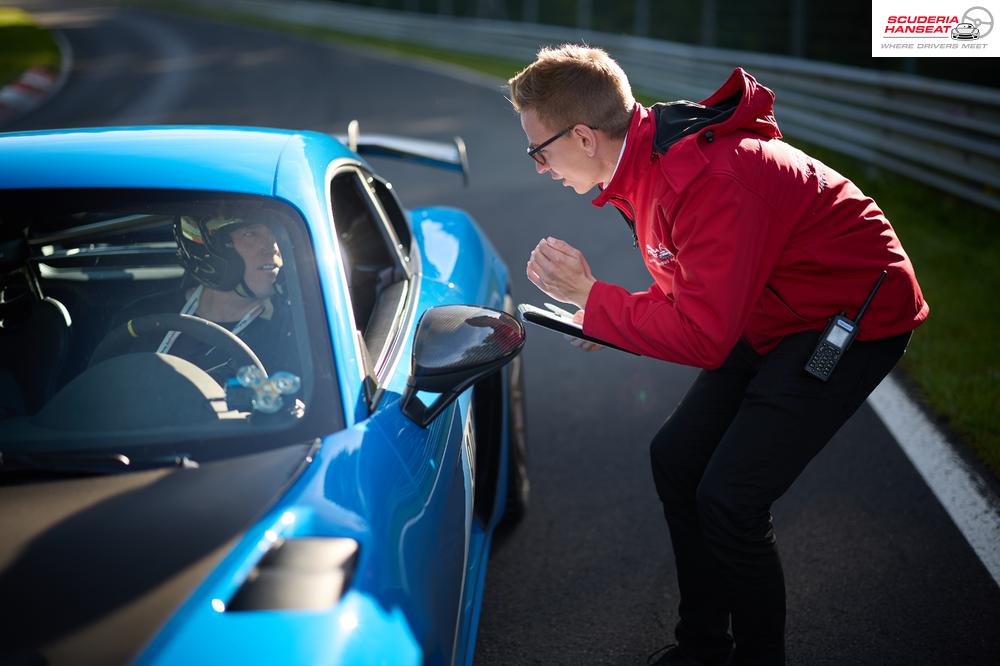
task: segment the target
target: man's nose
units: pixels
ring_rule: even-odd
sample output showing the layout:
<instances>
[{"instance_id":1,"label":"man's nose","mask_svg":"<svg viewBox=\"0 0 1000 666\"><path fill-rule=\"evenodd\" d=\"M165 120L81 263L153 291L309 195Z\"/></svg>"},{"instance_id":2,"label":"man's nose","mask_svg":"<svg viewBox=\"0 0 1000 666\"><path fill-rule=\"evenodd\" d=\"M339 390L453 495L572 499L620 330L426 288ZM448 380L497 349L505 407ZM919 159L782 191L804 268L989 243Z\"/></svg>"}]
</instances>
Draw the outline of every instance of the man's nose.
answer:
<instances>
[{"instance_id":1,"label":"man's nose","mask_svg":"<svg viewBox=\"0 0 1000 666\"><path fill-rule=\"evenodd\" d=\"M547 164L543 164L537 161L538 160L533 160L535 164L536 173L543 174L549 170L549 166Z\"/></svg>"}]
</instances>

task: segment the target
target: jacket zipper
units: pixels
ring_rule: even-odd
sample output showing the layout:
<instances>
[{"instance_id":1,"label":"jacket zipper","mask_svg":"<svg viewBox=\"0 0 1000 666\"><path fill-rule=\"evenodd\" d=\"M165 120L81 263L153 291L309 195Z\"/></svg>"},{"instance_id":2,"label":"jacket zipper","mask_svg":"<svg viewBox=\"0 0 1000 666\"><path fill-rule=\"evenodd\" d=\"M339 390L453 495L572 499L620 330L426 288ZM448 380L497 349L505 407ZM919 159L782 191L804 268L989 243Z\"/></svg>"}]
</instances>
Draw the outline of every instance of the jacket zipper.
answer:
<instances>
[{"instance_id":1,"label":"jacket zipper","mask_svg":"<svg viewBox=\"0 0 1000 666\"><path fill-rule=\"evenodd\" d=\"M619 212L629 228L633 239L633 244L634 248L638 248L639 246L634 222L635 214L634 208L628 200L622 197L609 197L610 199L620 201L627 205L631 214L630 218L626 213L616 206L615 208Z\"/></svg>"}]
</instances>

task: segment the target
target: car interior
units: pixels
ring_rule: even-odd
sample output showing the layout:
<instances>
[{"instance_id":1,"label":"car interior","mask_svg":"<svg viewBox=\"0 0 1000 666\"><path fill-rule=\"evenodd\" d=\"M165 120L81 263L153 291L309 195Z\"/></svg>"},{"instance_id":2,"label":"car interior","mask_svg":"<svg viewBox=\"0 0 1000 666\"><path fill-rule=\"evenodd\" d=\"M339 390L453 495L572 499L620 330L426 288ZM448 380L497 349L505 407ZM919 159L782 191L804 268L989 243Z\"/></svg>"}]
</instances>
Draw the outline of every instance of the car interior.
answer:
<instances>
[{"instance_id":1,"label":"car interior","mask_svg":"<svg viewBox=\"0 0 1000 666\"><path fill-rule=\"evenodd\" d=\"M50 399L60 385L61 372L66 365L69 351L72 320L65 305L55 298L33 294L29 286L30 280L23 270L4 271L3 281L0 285L0 419L18 415L34 413Z\"/></svg>"},{"instance_id":2,"label":"car interior","mask_svg":"<svg viewBox=\"0 0 1000 666\"><path fill-rule=\"evenodd\" d=\"M278 240L284 262L279 279L291 301L301 303L303 287L296 264L308 263L314 272L315 260L298 214L275 209L285 204L243 196L208 193L124 190L38 190L8 193L0 207L0 431L24 435L12 424L84 424L83 431L124 424L156 426L164 438L171 435L171 414L206 424L227 420L222 382L202 386L199 372L174 365L162 368L131 353L99 363L116 369L95 371L91 356L130 307L166 292L187 292L196 284L179 263L172 228L182 215L215 216L222 207L243 216L276 215L283 220ZM370 377L376 379L403 321L411 287L413 253L411 231L391 185L354 166L335 174L331 184L332 215L345 268L356 328L366 348ZM309 349L307 317L323 316L322 309L292 308L297 349ZM307 353L301 359L303 398L314 386L314 363ZM181 384L201 386L189 396L190 408L182 407L184 388L166 389L176 384L176 374L192 376ZM133 375L155 374L136 385ZM98 418L101 410L119 414L114 418ZM210 414L202 407L215 404Z\"/></svg>"},{"instance_id":3,"label":"car interior","mask_svg":"<svg viewBox=\"0 0 1000 666\"><path fill-rule=\"evenodd\" d=\"M218 201L204 195L124 192L36 192L6 196L0 211L0 367L0 437L41 436L30 429L67 429L78 420L75 432L108 428L160 428L167 437L172 425L184 430L194 423L228 425L248 419L247 407L227 409L224 388L200 369L173 360L162 364L137 357L156 355L128 353L100 364L105 369L97 371L90 357L131 304L160 293L181 292L194 283L178 263L172 229L179 214L211 215L223 204L246 215L270 216L278 221L276 237L284 260L279 279L294 306L289 307L294 350L308 350L310 345L297 262L313 262L311 248L296 248L295 238L305 245L306 231L295 228L294 216L254 200ZM300 398L306 398L313 389L311 354L299 354ZM177 384L180 374L189 379Z\"/></svg>"},{"instance_id":4,"label":"car interior","mask_svg":"<svg viewBox=\"0 0 1000 666\"><path fill-rule=\"evenodd\" d=\"M383 356L404 304L409 284L405 261L410 249L410 232L389 185L352 168L334 176L331 186L332 211L348 282L356 328L361 333L373 365ZM374 197L378 197L387 218L385 222Z\"/></svg>"}]
</instances>

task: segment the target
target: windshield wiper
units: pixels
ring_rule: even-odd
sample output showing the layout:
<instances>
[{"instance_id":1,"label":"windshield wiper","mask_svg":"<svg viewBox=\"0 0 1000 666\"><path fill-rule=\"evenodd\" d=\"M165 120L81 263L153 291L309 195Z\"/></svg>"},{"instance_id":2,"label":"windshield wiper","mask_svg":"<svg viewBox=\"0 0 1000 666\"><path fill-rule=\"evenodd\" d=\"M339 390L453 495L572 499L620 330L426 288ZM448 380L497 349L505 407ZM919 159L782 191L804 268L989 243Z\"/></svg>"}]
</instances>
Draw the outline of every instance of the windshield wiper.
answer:
<instances>
[{"instance_id":1,"label":"windshield wiper","mask_svg":"<svg viewBox=\"0 0 1000 666\"><path fill-rule=\"evenodd\" d=\"M167 467L198 468L199 464L184 454L161 456L142 459L132 459L121 453L95 453L68 451L56 452L0 452L0 472L25 472L79 475L97 475L146 470Z\"/></svg>"}]
</instances>

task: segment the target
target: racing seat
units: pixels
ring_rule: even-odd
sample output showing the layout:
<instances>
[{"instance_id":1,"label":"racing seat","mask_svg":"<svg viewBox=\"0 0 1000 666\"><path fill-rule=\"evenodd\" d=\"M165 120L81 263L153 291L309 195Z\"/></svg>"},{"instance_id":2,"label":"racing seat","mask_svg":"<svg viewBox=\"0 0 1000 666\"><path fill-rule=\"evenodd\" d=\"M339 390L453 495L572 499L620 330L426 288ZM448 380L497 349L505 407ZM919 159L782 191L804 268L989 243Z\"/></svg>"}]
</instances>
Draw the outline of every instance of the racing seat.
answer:
<instances>
[{"instance_id":1,"label":"racing seat","mask_svg":"<svg viewBox=\"0 0 1000 666\"><path fill-rule=\"evenodd\" d=\"M24 272L18 271L0 278L0 419L37 412L59 388L61 373L67 360L69 350L71 319L67 308L55 298L40 298L30 291Z\"/></svg>"}]
</instances>

